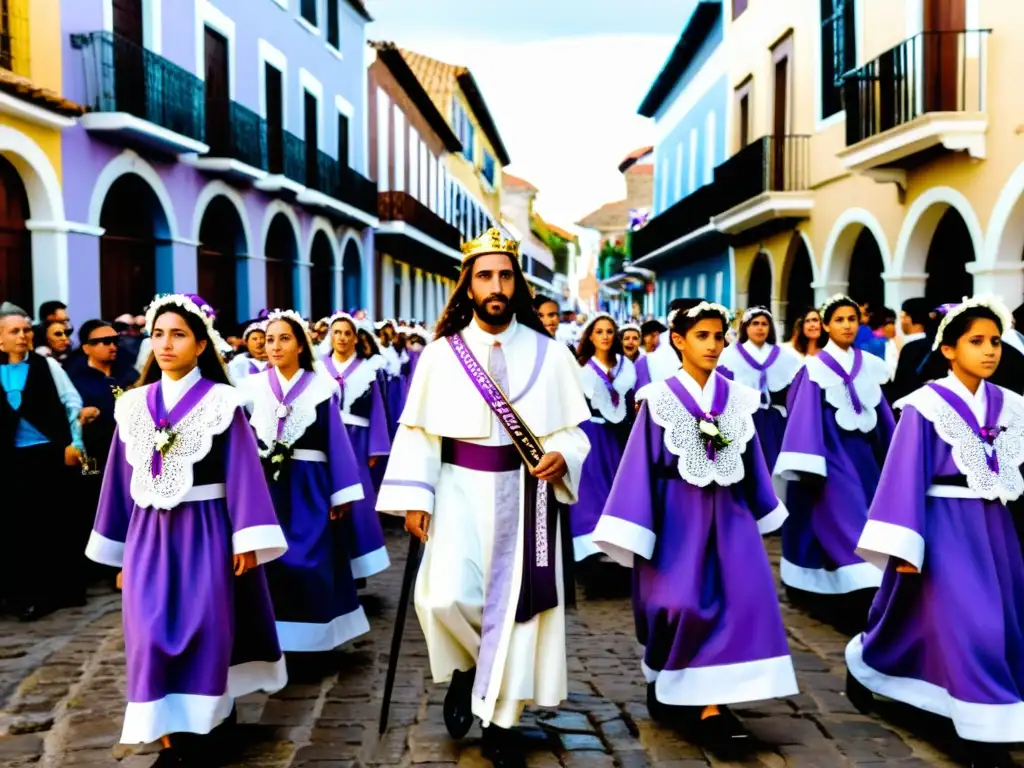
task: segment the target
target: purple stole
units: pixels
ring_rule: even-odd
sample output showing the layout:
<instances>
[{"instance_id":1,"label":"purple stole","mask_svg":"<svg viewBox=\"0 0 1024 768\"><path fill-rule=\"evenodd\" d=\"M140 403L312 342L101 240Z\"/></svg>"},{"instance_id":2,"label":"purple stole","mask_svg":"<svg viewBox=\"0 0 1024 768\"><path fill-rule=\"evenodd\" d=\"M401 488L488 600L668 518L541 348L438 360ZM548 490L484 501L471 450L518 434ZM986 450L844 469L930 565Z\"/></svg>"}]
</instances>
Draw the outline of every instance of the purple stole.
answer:
<instances>
[{"instance_id":1,"label":"purple stole","mask_svg":"<svg viewBox=\"0 0 1024 768\"><path fill-rule=\"evenodd\" d=\"M165 430L173 434L173 428L200 403L205 396L214 386L214 382L201 377L180 399L168 414L162 394L162 384L158 382L150 386L146 394L146 400L148 409L154 424L158 430ZM151 467L152 477L160 476L162 470L162 453L154 446Z\"/></svg>"},{"instance_id":2,"label":"purple stole","mask_svg":"<svg viewBox=\"0 0 1024 768\"><path fill-rule=\"evenodd\" d=\"M255 375L260 373L261 369L250 359L249 364L249 371L250 375Z\"/></svg>"},{"instance_id":3,"label":"purple stole","mask_svg":"<svg viewBox=\"0 0 1024 768\"><path fill-rule=\"evenodd\" d=\"M350 364L344 373L339 373L337 366L334 361L333 353L327 355L322 359L329 373L339 385L341 393L341 400L343 408L344 406L344 400L345 380L364 362L361 358L356 358L355 362Z\"/></svg>"},{"instance_id":4,"label":"purple stole","mask_svg":"<svg viewBox=\"0 0 1024 768\"><path fill-rule=\"evenodd\" d=\"M853 384L862 367L863 361L863 352L858 348L853 348L854 360L851 372L847 373L839 363L824 350L818 353L817 358L832 371L838 375L844 384L850 397L855 412L858 416L864 411L864 407L860 400Z\"/></svg>"},{"instance_id":5,"label":"purple stole","mask_svg":"<svg viewBox=\"0 0 1024 768\"><path fill-rule=\"evenodd\" d=\"M614 381L622 370L623 364L623 357L621 354L617 363L611 375L605 372L601 366L594 362L593 358L588 360L588 364L597 374L605 386L609 393L613 407L618 407L620 400L620 393L614 387Z\"/></svg>"},{"instance_id":6,"label":"purple stole","mask_svg":"<svg viewBox=\"0 0 1024 768\"><path fill-rule=\"evenodd\" d=\"M666 384L690 415L696 419L698 424L702 421L716 423L716 419L722 414L728 405L729 393L729 385L714 378L715 389L710 412L704 412L695 399L678 378L674 376L666 380ZM705 440L707 459L713 462L717 454L717 450L711 440ZM712 373L712 378L718 374Z\"/></svg>"},{"instance_id":7,"label":"purple stole","mask_svg":"<svg viewBox=\"0 0 1024 768\"><path fill-rule=\"evenodd\" d=\"M557 509L562 506L555 502L550 484L541 485L528 471L525 476L524 499L525 503L523 575L515 619L516 623L525 623L540 613L558 607L556 560L546 544L556 536ZM542 446L471 351L460 334L453 334L447 341L459 363L487 405L506 431L524 462L531 468L537 466L544 453ZM538 494L547 494L547 520L539 520ZM539 524L543 533L546 523L546 535L537 536ZM566 522L562 532L569 530ZM567 569L563 563L563 576Z\"/></svg>"},{"instance_id":8,"label":"purple stole","mask_svg":"<svg viewBox=\"0 0 1024 768\"><path fill-rule=\"evenodd\" d=\"M980 425L972 409L960 397L950 390L934 382L927 385L947 403L964 421L981 440L985 448L987 465L994 474L998 475L1000 470L998 458L994 448L994 442L1004 429L997 424L1003 405L1003 392L997 387L984 380L981 385L985 387L986 399L986 425Z\"/></svg>"},{"instance_id":9,"label":"purple stole","mask_svg":"<svg viewBox=\"0 0 1024 768\"><path fill-rule=\"evenodd\" d=\"M305 390L312 382L315 376L313 372L302 370L299 374L300 379L291 388L286 397L283 393L283 389L277 374L273 368L269 368L267 372L271 390L279 404L275 414L277 421L277 437L280 438L287 417L291 411L291 405Z\"/></svg>"},{"instance_id":10,"label":"purple stole","mask_svg":"<svg viewBox=\"0 0 1024 768\"><path fill-rule=\"evenodd\" d=\"M781 353L781 348L774 344L767 358L763 364L757 362L749 352L745 349L744 345L741 343L737 345L737 351L744 360L751 368L759 373L759 387L762 397L762 403L766 403L770 402L770 395L768 391L767 378L768 369L776 362Z\"/></svg>"}]
</instances>

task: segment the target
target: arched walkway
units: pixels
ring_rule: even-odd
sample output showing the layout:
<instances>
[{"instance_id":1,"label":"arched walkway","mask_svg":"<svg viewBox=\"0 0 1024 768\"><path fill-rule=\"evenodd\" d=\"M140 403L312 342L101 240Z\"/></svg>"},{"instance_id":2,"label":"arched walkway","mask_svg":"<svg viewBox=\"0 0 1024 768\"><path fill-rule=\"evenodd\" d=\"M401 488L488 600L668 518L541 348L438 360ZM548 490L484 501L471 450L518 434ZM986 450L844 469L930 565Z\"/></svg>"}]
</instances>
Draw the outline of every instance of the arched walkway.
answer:
<instances>
[{"instance_id":1,"label":"arched walkway","mask_svg":"<svg viewBox=\"0 0 1024 768\"><path fill-rule=\"evenodd\" d=\"M199 229L198 266L198 293L218 311L218 323L224 324L224 331L244 319L239 314L238 288L241 281L238 277L241 265L238 257L247 255L248 249L243 223L234 204L226 196L218 196L213 198L206 207Z\"/></svg>"},{"instance_id":2,"label":"arched walkway","mask_svg":"<svg viewBox=\"0 0 1024 768\"><path fill-rule=\"evenodd\" d=\"M783 269L782 282L785 299L784 315L785 319L785 334L789 334L797 320L803 317L804 313L815 304L815 292L813 286L815 278L811 254L801 233L795 233L789 245Z\"/></svg>"},{"instance_id":3,"label":"arched walkway","mask_svg":"<svg viewBox=\"0 0 1024 768\"><path fill-rule=\"evenodd\" d=\"M989 284L976 286L980 293L1001 293L1012 306L1018 304L1024 296L1024 215L1024 163L1021 163L1010 176L999 195L989 220L983 255L978 258L980 271L989 273L982 279Z\"/></svg>"},{"instance_id":4,"label":"arched walkway","mask_svg":"<svg viewBox=\"0 0 1024 768\"><path fill-rule=\"evenodd\" d=\"M956 209L949 206L941 216L936 226L928 249L924 271L928 274L925 286L925 297L934 306L950 302L955 302L973 294L973 276L966 267L975 257L970 233L964 219Z\"/></svg>"},{"instance_id":5,"label":"arched walkway","mask_svg":"<svg viewBox=\"0 0 1024 768\"><path fill-rule=\"evenodd\" d=\"M323 230L316 232L313 238L311 249L311 317L314 321L332 314L334 307L333 294L334 274L333 270L334 258L334 250L328 236Z\"/></svg>"},{"instance_id":6,"label":"arched walkway","mask_svg":"<svg viewBox=\"0 0 1024 768\"><path fill-rule=\"evenodd\" d=\"M761 306L771 309L773 277L769 254L762 251L756 255L751 267L748 283L748 307Z\"/></svg>"},{"instance_id":7,"label":"arched walkway","mask_svg":"<svg viewBox=\"0 0 1024 768\"><path fill-rule=\"evenodd\" d=\"M0 154L0 296L31 313L35 311L35 302L33 292L32 244L30 231L25 226L31 215L27 191L20 175L14 166Z\"/></svg>"},{"instance_id":8,"label":"arched walkway","mask_svg":"<svg viewBox=\"0 0 1024 768\"><path fill-rule=\"evenodd\" d=\"M100 241L100 280L101 312L103 317L112 318L126 312L139 315L158 291L172 290L171 253L172 226L165 209L152 186L139 174L128 172L118 176L109 187L100 209L99 224L105 231Z\"/></svg>"},{"instance_id":9,"label":"arched walkway","mask_svg":"<svg viewBox=\"0 0 1024 768\"><path fill-rule=\"evenodd\" d=\"M884 281L885 265L881 250L873 232L864 226L856 236L849 259L848 294L859 303L867 303L876 308L883 306L885 301L885 285Z\"/></svg>"},{"instance_id":10,"label":"arched walkway","mask_svg":"<svg viewBox=\"0 0 1024 768\"><path fill-rule=\"evenodd\" d=\"M295 230L286 213L278 212L272 219L267 233L265 247L267 308L271 310L293 308L298 298L296 288L296 276L298 256L298 244Z\"/></svg>"},{"instance_id":11,"label":"arched walkway","mask_svg":"<svg viewBox=\"0 0 1024 768\"><path fill-rule=\"evenodd\" d=\"M343 306L346 311L361 309L363 304L362 268L359 244L355 239L349 239L344 246L343 259Z\"/></svg>"}]
</instances>

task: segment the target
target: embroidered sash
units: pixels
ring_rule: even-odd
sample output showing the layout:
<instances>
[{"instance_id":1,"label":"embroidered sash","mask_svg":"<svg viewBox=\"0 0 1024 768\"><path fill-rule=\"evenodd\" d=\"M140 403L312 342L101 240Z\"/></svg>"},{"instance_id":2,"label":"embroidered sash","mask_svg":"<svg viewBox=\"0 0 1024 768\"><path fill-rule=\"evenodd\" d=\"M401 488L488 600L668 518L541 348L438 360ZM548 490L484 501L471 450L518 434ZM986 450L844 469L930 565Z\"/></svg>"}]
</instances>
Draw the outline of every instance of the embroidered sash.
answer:
<instances>
[{"instance_id":1,"label":"embroidered sash","mask_svg":"<svg viewBox=\"0 0 1024 768\"><path fill-rule=\"evenodd\" d=\"M271 390L279 404L275 414L277 421L276 435L280 438L287 418L291 411L291 405L308 387L315 377L315 373L305 370L300 372L300 380L293 385L287 396L284 395L281 383L275 370L271 368L268 372L268 378Z\"/></svg>"},{"instance_id":2,"label":"embroidered sash","mask_svg":"<svg viewBox=\"0 0 1024 768\"><path fill-rule=\"evenodd\" d=\"M179 400L168 414L164 401L161 382L158 382L150 386L146 394L146 402L151 417L158 430L167 430L173 433L174 426L180 422L197 405L214 386L214 382L201 377ZM151 467L152 477L160 476L163 467L162 454L158 448L154 445Z\"/></svg>"},{"instance_id":3,"label":"embroidered sash","mask_svg":"<svg viewBox=\"0 0 1024 768\"><path fill-rule=\"evenodd\" d=\"M738 344L736 348L738 353L742 357L749 367L759 373L759 381L758 388L762 395L762 403L766 404L770 402L770 395L767 380L768 370L777 360L781 353L781 348L774 344L764 363L758 363L745 347L744 344Z\"/></svg>"},{"instance_id":4,"label":"embroidered sash","mask_svg":"<svg viewBox=\"0 0 1024 768\"><path fill-rule=\"evenodd\" d=\"M700 406L692 395L677 377L666 378L666 384L690 415L694 417L698 422L705 421L715 423L717 418L723 414L728 404L729 392L729 386L715 380L715 390L712 400L711 412L705 412ZM709 461L715 461L717 450L712 440L705 440L706 454Z\"/></svg>"},{"instance_id":5,"label":"embroidered sash","mask_svg":"<svg viewBox=\"0 0 1024 768\"><path fill-rule=\"evenodd\" d=\"M617 408L620 402L620 394L614 387L614 382L623 368L623 358L620 354L617 364L610 375L599 365L592 358L588 361L588 365L596 372L600 379L604 384L610 396L613 407Z\"/></svg>"},{"instance_id":6,"label":"embroidered sash","mask_svg":"<svg viewBox=\"0 0 1024 768\"><path fill-rule=\"evenodd\" d=\"M850 397L851 403L855 412L858 416L864 411L864 407L855 388L854 383L863 365L863 352L857 348L853 348L854 360L851 372L847 373L841 365L829 354L823 350L818 353L817 358L841 379Z\"/></svg>"},{"instance_id":7,"label":"embroidered sash","mask_svg":"<svg viewBox=\"0 0 1024 768\"><path fill-rule=\"evenodd\" d=\"M980 425L972 409L957 394L933 381L927 385L948 405L956 412L979 438L984 446L987 465L994 475L998 475L1000 471L998 456L995 450L994 442L1004 429L997 424L1003 405L1003 391L984 380L981 385L985 387L986 403L986 424L991 426Z\"/></svg>"}]
</instances>

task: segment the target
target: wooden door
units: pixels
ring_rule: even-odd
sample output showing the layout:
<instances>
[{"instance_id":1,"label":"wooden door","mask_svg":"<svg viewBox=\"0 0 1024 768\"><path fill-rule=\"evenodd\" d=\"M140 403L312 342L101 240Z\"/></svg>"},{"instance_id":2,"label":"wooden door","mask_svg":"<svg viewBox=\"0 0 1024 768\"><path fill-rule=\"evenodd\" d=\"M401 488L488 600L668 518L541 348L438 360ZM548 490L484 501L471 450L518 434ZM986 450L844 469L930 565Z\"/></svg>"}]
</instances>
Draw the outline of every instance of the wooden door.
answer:
<instances>
[{"instance_id":1,"label":"wooden door","mask_svg":"<svg viewBox=\"0 0 1024 768\"><path fill-rule=\"evenodd\" d=\"M282 133L284 124L283 105L283 85L281 72L269 64L265 64L265 99L269 165L271 173L278 174L283 173L284 166Z\"/></svg>"},{"instance_id":2,"label":"wooden door","mask_svg":"<svg viewBox=\"0 0 1024 768\"><path fill-rule=\"evenodd\" d=\"M112 0L113 18L113 51L116 109L121 112L126 112L147 120L146 59L144 49L144 27L143 0Z\"/></svg>"},{"instance_id":3,"label":"wooden door","mask_svg":"<svg viewBox=\"0 0 1024 768\"><path fill-rule=\"evenodd\" d=\"M272 224L268 233L266 249L266 284L267 308L271 310L293 308L295 301L295 267L296 245L291 226L283 214L278 214Z\"/></svg>"},{"instance_id":4,"label":"wooden door","mask_svg":"<svg viewBox=\"0 0 1024 768\"><path fill-rule=\"evenodd\" d=\"M961 50L963 45L962 38L966 23L964 0L925 0L922 39L924 67L923 94L923 108L925 112L955 111L959 108L958 99Z\"/></svg>"},{"instance_id":5,"label":"wooden door","mask_svg":"<svg viewBox=\"0 0 1024 768\"><path fill-rule=\"evenodd\" d=\"M323 180L319 179L318 166L318 102L316 96L304 90L304 131L306 162L306 175L311 185L316 185L323 187Z\"/></svg>"},{"instance_id":6,"label":"wooden door","mask_svg":"<svg viewBox=\"0 0 1024 768\"><path fill-rule=\"evenodd\" d=\"M241 222L233 205L222 196L218 196L210 203L205 212L200 230L197 264L198 268L198 293L218 311L218 324L224 324L224 328L228 329L239 320L237 309L237 271L238 259L236 242L241 239Z\"/></svg>"},{"instance_id":7,"label":"wooden door","mask_svg":"<svg viewBox=\"0 0 1024 768\"><path fill-rule=\"evenodd\" d=\"M347 116L340 114L338 116L338 153L337 157L339 162L342 166L347 168L349 165L349 121Z\"/></svg>"},{"instance_id":8,"label":"wooden door","mask_svg":"<svg viewBox=\"0 0 1024 768\"><path fill-rule=\"evenodd\" d=\"M100 240L100 264L101 312L103 317L112 318L124 313L140 314L152 300L156 290L156 258L158 243L155 235L154 206L158 206L152 191L141 178L133 174L125 174L109 190L101 212L100 226L106 231Z\"/></svg>"},{"instance_id":9,"label":"wooden door","mask_svg":"<svg viewBox=\"0 0 1024 768\"><path fill-rule=\"evenodd\" d=\"M323 232L319 232L314 239L312 248L310 277L311 283L311 296L312 316L314 320L332 315L334 309L333 288L334 282L333 259L333 252L329 240Z\"/></svg>"},{"instance_id":10,"label":"wooden door","mask_svg":"<svg viewBox=\"0 0 1024 768\"><path fill-rule=\"evenodd\" d=\"M210 145L212 154L223 158L229 149L231 136L230 127L229 61L227 39L212 28L205 27L205 99L206 143Z\"/></svg>"},{"instance_id":11,"label":"wooden door","mask_svg":"<svg viewBox=\"0 0 1024 768\"><path fill-rule=\"evenodd\" d=\"M19 173L10 162L0 156L0 296L31 312L35 304L33 295L31 237L25 225L30 215L27 194Z\"/></svg>"},{"instance_id":12,"label":"wooden door","mask_svg":"<svg viewBox=\"0 0 1024 768\"><path fill-rule=\"evenodd\" d=\"M790 105L789 85L790 81L790 65L793 53L793 40L790 35L772 49L774 69L772 112L772 133L770 155L771 170L768 179L771 191L786 191L787 179L787 139L789 123Z\"/></svg>"}]
</instances>

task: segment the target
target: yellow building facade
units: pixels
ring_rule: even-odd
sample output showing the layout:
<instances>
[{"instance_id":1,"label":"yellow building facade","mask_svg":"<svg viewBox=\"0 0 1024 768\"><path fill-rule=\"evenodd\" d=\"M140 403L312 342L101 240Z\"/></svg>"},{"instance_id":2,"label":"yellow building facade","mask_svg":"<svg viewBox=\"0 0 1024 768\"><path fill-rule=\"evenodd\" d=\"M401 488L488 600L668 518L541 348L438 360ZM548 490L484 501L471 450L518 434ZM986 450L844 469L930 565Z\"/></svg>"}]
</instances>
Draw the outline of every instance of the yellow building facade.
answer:
<instances>
[{"instance_id":1,"label":"yellow building facade","mask_svg":"<svg viewBox=\"0 0 1024 768\"><path fill-rule=\"evenodd\" d=\"M1024 301L1024 123L1016 81L1024 63L1024 4L965 0L726 0L726 44L731 94L727 123L729 151L735 158L760 140L763 181L759 194L712 220L733 236L738 306L770 302L779 318L791 322L799 312L838 291L897 309L906 298L925 296L937 305L971 293L997 293L1013 308Z\"/></svg>"},{"instance_id":2,"label":"yellow building facade","mask_svg":"<svg viewBox=\"0 0 1024 768\"><path fill-rule=\"evenodd\" d=\"M26 311L33 311L31 297L61 295L56 285L62 276L55 266L66 251L69 223L65 221L61 182L62 173L61 134L83 110L61 98L62 74L60 0L6 0L0 23L0 199L0 298L23 304Z\"/></svg>"}]
</instances>

